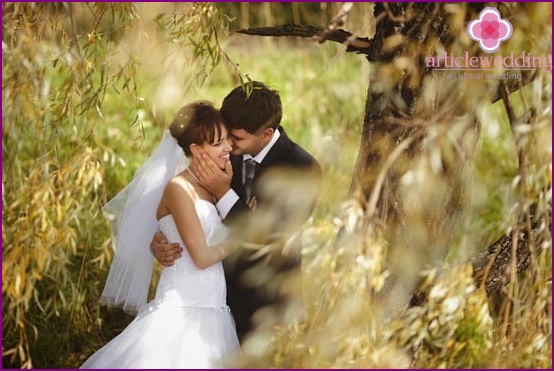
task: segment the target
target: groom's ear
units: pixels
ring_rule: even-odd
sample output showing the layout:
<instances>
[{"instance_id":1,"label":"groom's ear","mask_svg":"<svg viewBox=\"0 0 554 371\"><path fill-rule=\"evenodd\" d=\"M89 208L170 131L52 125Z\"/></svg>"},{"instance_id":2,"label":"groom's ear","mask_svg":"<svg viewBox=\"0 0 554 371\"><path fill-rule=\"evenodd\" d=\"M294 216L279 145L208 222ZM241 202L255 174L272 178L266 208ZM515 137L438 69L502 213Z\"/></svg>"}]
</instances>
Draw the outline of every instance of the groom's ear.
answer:
<instances>
[{"instance_id":1,"label":"groom's ear","mask_svg":"<svg viewBox=\"0 0 554 371\"><path fill-rule=\"evenodd\" d=\"M275 129L270 128L267 128L263 130L262 134L264 142L269 143L269 140L270 142L273 136L274 130Z\"/></svg>"}]
</instances>

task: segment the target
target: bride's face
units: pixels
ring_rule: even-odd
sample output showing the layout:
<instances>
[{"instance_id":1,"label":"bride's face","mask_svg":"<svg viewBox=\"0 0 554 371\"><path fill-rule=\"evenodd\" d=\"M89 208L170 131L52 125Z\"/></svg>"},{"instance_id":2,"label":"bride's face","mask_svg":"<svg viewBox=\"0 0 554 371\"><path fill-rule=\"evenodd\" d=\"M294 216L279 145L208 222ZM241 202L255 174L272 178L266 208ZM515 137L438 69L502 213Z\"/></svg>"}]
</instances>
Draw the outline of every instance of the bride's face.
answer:
<instances>
[{"instance_id":1,"label":"bride's face","mask_svg":"<svg viewBox=\"0 0 554 371\"><path fill-rule=\"evenodd\" d=\"M222 127L222 130L218 138L214 139L213 143L204 142L203 144L198 146L199 153L203 153L208 155L221 169L225 169L227 163L230 159L230 154L232 147L228 131L225 127Z\"/></svg>"}]
</instances>

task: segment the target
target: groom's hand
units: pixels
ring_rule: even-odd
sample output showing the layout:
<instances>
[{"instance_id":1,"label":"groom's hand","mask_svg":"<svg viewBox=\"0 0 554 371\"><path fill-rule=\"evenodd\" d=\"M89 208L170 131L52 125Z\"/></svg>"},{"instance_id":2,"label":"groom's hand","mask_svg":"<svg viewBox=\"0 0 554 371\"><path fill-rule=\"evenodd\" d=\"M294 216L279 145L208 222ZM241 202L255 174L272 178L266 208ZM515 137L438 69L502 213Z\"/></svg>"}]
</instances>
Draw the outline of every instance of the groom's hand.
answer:
<instances>
[{"instance_id":1,"label":"groom's hand","mask_svg":"<svg viewBox=\"0 0 554 371\"><path fill-rule=\"evenodd\" d=\"M219 200L229 191L231 181L233 174L231 162L227 161L226 166L224 170L220 169L216 163L206 154L195 155L195 169L202 186L205 188Z\"/></svg>"},{"instance_id":2,"label":"groom's hand","mask_svg":"<svg viewBox=\"0 0 554 371\"><path fill-rule=\"evenodd\" d=\"M154 256L162 266L168 267L173 265L176 259L180 258L182 250L178 243L168 243L164 236L161 232L157 232L154 236L150 245L151 251Z\"/></svg>"}]
</instances>

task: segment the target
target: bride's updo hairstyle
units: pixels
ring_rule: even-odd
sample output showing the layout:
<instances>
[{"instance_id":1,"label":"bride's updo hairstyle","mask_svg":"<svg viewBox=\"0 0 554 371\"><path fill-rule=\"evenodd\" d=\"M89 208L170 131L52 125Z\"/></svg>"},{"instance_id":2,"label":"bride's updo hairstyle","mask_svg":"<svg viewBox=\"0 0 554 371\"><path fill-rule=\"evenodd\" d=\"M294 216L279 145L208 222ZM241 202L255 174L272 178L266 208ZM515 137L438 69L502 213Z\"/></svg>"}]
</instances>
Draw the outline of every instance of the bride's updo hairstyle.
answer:
<instances>
[{"instance_id":1,"label":"bride's updo hairstyle","mask_svg":"<svg viewBox=\"0 0 554 371\"><path fill-rule=\"evenodd\" d=\"M191 157L190 145L193 144L201 145L205 142L214 143L220 139L222 131L222 127L226 125L225 121L219 110L214 107L211 103L204 101L198 101L185 106L180 109L171 124L169 128L171 135L175 138L187 157Z\"/></svg>"}]
</instances>

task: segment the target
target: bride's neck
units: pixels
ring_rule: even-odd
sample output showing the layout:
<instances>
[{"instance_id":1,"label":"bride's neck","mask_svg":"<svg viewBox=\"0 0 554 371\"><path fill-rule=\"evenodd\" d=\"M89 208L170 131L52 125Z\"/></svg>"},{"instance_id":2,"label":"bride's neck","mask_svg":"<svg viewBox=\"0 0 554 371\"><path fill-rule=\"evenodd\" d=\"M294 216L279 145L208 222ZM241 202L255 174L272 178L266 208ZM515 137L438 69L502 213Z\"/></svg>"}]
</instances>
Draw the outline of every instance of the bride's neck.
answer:
<instances>
[{"instance_id":1,"label":"bride's neck","mask_svg":"<svg viewBox=\"0 0 554 371\"><path fill-rule=\"evenodd\" d=\"M198 196L199 197L205 199L209 201L215 201L214 196L203 186L198 178L197 173L196 175L190 166L184 171L184 175L195 190Z\"/></svg>"},{"instance_id":2,"label":"bride's neck","mask_svg":"<svg viewBox=\"0 0 554 371\"><path fill-rule=\"evenodd\" d=\"M189 166L185 171L185 173L188 173L192 179L194 181L195 185L199 185L201 188L205 189L198 178L198 175L193 172L192 167Z\"/></svg>"}]
</instances>

